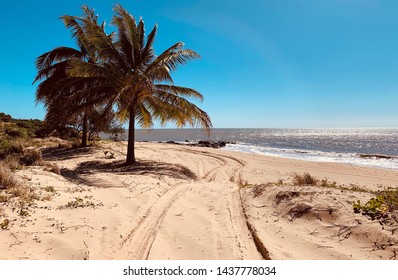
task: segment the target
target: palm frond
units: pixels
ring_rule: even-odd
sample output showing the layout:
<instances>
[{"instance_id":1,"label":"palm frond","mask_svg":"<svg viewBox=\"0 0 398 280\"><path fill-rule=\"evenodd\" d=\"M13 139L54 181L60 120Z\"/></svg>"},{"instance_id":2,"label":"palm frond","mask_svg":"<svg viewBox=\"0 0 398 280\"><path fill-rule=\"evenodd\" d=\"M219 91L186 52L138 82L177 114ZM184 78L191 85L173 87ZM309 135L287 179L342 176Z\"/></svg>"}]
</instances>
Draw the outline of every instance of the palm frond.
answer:
<instances>
[{"instance_id":1,"label":"palm frond","mask_svg":"<svg viewBox=\"0 0 398 280\"><path fill-rule=\"evenodd\" d=\"M170 121L174 122L178 127L182 127L188 125L195 127L202 127L208 131L209 131L212 126L211 121L207 113L202 110L194 104L183 98L179 96L171 94L167 92L163 92L156 98L154 97L149 99L149 101L152 105L154 114L157 118L159 115L161 123L165 122Z\"/></svg>"},{"instance_id":2,"label":"palm frond","mask_svg":"<svg viewBox=\"0 0 398 280\"><path fill-rule=\"evenodd\" d=\"M146 75L151 79L153 83L162 82L167 82L171 84L174 84L173 77L172 79L171 73L167 67L152 67L152 69L145 71L145 75Z\"/></svg>"},{"instance_id":3,"label":"palm frond","mask_svg":"<svg viewBox=\"0 0 398 280\"><path fill-rule=\"evenodd\" d=\"M67 47L59 47L52 50L41 55L36 59L35 63L37 71L41 71L46 68L49 67L55 63L56 63L70 59L74 58L78 59L82 59L85 55L83 53L73 48Z\"/></svg>"},{"instance_id":4,"label":"palm frond","mask_svg":"<svg viewBox=\"0 0 398 280\"><path fill-rule=\"evenodd\" d=\"M145 41L145 27L144 22L142 18L141 17L138 25L137 28L137 36L138 40L139 48L140 51L144 49ZM141 56L142 56L142 53L137 53Z\"/></svg>"},{"instance_id":5,"label":"palm frond","mask_svg":"<svg viewBox=\"0 0 398 280\"><path fill-rule=\"evenodd\" d=\"M102 62L106 62L106 63L110 62L118 67L122 70L129 69L126 66L126 62L122 54L119 52L117 43L113 42L113 36L111 33L110 35L106 34L102 27L97 24L90 22L85 22L85 28L87 36L91 43L95 48L96 53L100 57Z\"/></svg>"},{"instance_id":6,"label":"palm frond","mask_svg":"<svg viewBox=\"0 0 398 280\"><path fill-rule=\"evenodd\" d=\"M33 84L39 81L44 79L48 79L49 77L56 76L59 78L62 78L66 76L66 71L68 63L68 61L62 61L60 62L55 64L48 67L44 68L38 72L33 82Z\"/></svg>"},{"instance_id":7,"label":"palm frond","mask_svg":"<svg viewBox=\"0 0 398 280\"><path fill-rule=\"evenodd\" d=\"M71 35L72 38L75 39L76 43L81 51L82 52L86 55L90 57L94 57L94 55L91 50L90 44L86 37L85 31L84 30L79 22L83 19L81 18L73 16L65 15L60 17L63 21L65 26L69 29L70 29Z\"/></svg>"},{"instance_id":8,"label":"palm frond","mask_svg":"<svg viewBox=\"0 0 398 280\"><path fill-rule=\"evenodd\" d=\"M135 115L138 123L141 127L146 128L152 127L153 126L152 115L150 111L145 107L145 103L138 103L136 107Z\"/></svg>"},{"instance_id":9,"label":"palm frond","mask_svg":"<svg viewBox=\"0 0 398 280\"><path fill-rule=\"evenodd\" d=\"M179 50L172 52L170 52L160 59L158 61L156 58L155 62L159 63L160 65L164 65L170 69L172 71L176 70L179 65L183 65L187 63L188 61L196 59L199 59L200 57L197 53L191 50L183 49L185 50Z\"/></svg>"},{"instance_id":10,"label":"palm frond","mask_svg":"<svg viewBox=\"0 0 398 280\"><path fill-rule=\"evenodd\" d=\"M147 37L145 47L144 47L142 52L143 62L144 65L147 66L154 60L155 56L154 49L153 51L153 46L155 39L155 38L157 31L157 26L156 24L151 32Z\"/></svg>"},{"instance_id":11,"label":"palm frond","mask_svg":"<svg viewBox=\"0 0 398 280\"><path fill-rule=\"evenodd\" d=\"M199 93L199 92L195 90L190 88L172 85L164 84L156 84L154 88L155 88L155 94L161 94L165 92L179 96L191 97L199 99L201 101L203 101L203 95Z\"/></svg>"},{"instance_id":12,"label":"palm frond","mask_svg":"<svg viewBox=\"0 0 398 280\"><path fill-rule=\"evenodd\" d=\"M117 44L120 49L122 54L124 54L124 58L129 66L132 67L134 64L133 45L131 39L128 35L128 32L126 31L126 27L122 19L114 17L113 22L113 23L117 28L118 30L117 35L118 39Z\"/></svg>"},{"instance_id":13,"label":"palm frond","mask_svg":"<svg viewBox=\"0 0 398 280\"><path fill-rule=\"evenodd\" d=\"M154 77L154 79L159 80L156 76L156 73L160 73L163 71L168 71L170 72L176 70L178 66L187 63L188 61L200 58L200 56L195 52L191 50L179 49L182 46L176 46L177 44L175 46L164 52L159 56L149 65L145 71L145 74L149 76ZM164 68L164 70L160 71L159 68Z\"/></svg>"}]
</instances>

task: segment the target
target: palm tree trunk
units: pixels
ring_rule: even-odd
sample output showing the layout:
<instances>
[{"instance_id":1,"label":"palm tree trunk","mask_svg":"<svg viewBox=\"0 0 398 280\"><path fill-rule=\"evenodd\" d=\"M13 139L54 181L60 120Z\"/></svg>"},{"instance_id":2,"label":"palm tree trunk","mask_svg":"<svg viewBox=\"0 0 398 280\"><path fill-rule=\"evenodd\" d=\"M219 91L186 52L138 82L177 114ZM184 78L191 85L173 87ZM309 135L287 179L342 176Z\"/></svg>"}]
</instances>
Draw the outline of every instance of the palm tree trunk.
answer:
<instances>
[{"instance_id":1,"label":"palm tree trunk","mask_svg":"<svg viewBox=\"0 0 398 280\"><path fill-rule=\"evenodd\" d=\"M83 124L82 139L81 146L83 147L87 147L88 131L88 119L87 114L85 111L83 118Z\"/></svg>"},{"instance_id":2,"label":"palm tree trunk","mask_svg":"<svg viewBox=\"0 0 398 280\"><path fill-rule=\"evenodd\" d=\"M130 106L129 111L130 117L129 122L128 141L127 157L126 161L126 165L132 165L136 163L135 156L135 107L133 102Z\"/></svg>"}]
</instances>

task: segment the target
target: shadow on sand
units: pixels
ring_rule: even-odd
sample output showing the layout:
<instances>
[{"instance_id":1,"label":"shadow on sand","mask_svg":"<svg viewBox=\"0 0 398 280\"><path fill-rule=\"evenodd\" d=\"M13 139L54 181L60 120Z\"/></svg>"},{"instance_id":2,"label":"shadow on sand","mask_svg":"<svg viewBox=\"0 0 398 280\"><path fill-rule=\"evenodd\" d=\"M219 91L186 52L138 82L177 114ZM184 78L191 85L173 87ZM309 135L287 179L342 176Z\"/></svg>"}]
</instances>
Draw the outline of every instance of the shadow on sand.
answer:
<instances>
[{"instance_id":1,"label":"shadow on sand","mask_svg":"<svg viewBox=\"0 0 398 280\"><path fill-rule=\"evenodd\" d=\"M59 161L71 159L76 158L94 153L95 149L95 148L91 147L75 148L66 149L68 148L61 148L52 147L48 148L42 149L42 155L45 160L50 160Z\"/></svg>"},{"instance_id":2,"label":"shadow on sand","mask_svg":"<svg viewBox=\"0 0 398 280\"><path fill-rule=\"evenodd\" d=\"M89 161L80 163L76 169L72 170L65 168L61 169L61 175L68 180L85 184L92 185L92 181L85 176L100 173L109 173L125 175L146 175L158 177L166 176L177 179L188 180L192 180L197 178L196 174L187 168L181 165L147 160L143 160L138 162L136 165L126 166L123 161L104 162L98 161ZM100 184L96 183L97 187Z\"/></svg>"}]
</instances>

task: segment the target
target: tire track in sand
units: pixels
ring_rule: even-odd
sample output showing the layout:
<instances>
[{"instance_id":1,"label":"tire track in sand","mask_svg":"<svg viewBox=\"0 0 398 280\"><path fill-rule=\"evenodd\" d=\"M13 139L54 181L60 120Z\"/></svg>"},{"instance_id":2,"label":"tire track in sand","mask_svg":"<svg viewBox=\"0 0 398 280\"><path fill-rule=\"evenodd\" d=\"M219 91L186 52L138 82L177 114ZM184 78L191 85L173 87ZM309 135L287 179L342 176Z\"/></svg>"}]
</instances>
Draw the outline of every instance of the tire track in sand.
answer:
<instances>
[{"instance_id":1,"label":"tire track in sand","mask_svg":"<svg viewBox=\"0 0 398 280\"><path fill-rule=\"evenodd\" d=\"M137 260L142 259L147 259L153 244L153 242L156 237L159 228L167 212L176 199L180 197L191 186L186 182L180 182L169 188L165 191L147 211L146 213L140 221L123 240L117 253L123 252L121 253L128 258ZM209 171L208 174L219 168L220 166L217 167ZM225 161L221 160L225 166Z\"/></svg>"},{"instance_id":2,"label":"tire track in sand","mask_svg":"<svg viewBox=\"0 0 398 280\"><path fill-rule=\"evenodd\" d=\"M158 199L149 209L137 225L123 240L121 246L121 251L126 251L125 254L128 258L138 260L147 259L153 243L163 219L168 210L176 199L184 193L187 189L183 182L174 186L161 195Z\"/></svg>"},{"instance_id":3,"label":"tire track in sand","mask_svg":"<svg viewBox=\"0 0 398 280\"><path fill-rule=\"evenodd\" d=\"M209 171L202 176L201 179L209 182L210 181L214 181L217 174L222 168L227 167L228 163L228 159L239 164L239 166L232 169L232 174L228 174L230 175L228 179L232 182L231 178L237 178L238 171L242 169L246 164L245 162L240 160L233 157L222 155L213 154L208 152L194 150L188 149L183 149L184 152L193 154L197 155L206 156L204 157L215 159L222 162L222 164L215 168Z\"/></svg>"},{"instance_id":4,"label":"tire track in sand","mask_svg":"<svg viewBox=\"0 0 398 280\"><path fill-rule=\"evenodd\" d=\"M217 216L224 217L213 225L219 228L214 228L216 242L233 246L234 258L247 259L258 258L260 259L265 257L259 249L256 243L252 232L248 225L244 211L239 189L236 182L240 176L240 171L247 163L234 157L207 152L189 149L183 149L183 152L192 154L207 158L215 159L220 162L220 165L205 173L199 182L201 185L201 190L221 194L216 203L216 207ZM220 228L229 233L219 236ZM189 210L180 207L177 211L182 213ZM226 243L225 239L233 239L233 245ZM213 206L211 201L205 201L202 203L207 203L209 208ZM181 152L181 150L174 150L177 152ZM172 219L171 214L169 219Z\"/></svg>"},{"instance_id":5,"label":"tire track in sand","mask_svg":"<svg viewBox=\"0 0 398 280\"><path fill-rule=\"evenodd\" d=\"M260 259L264 258L257 246L252 232L250 229L245 216L239 190L235 181L240 175L240 171L246 164L242 161L233 157L188 149L184 149L183 152L188 153L218 161L218 165L208 171L199 179L199 183L203 191L213 192L217 191L224 194L217 204L219 205L218 210L223 220L212 224L217 228L213 228L214 234L217 244L226 244L232 247L233 253L232 257L242 259ZM192 185L190 181L177 183L166 190L148 209L146 213L138 223L122 241L118 250L118 254L122 253L122 255L129 259L148 259L152 247L166 216L170 219L176 219L171 215L167 215L174 203L181 198L185 197L185 193L192 190ZM225 230L225 235L219 236L216 235ZM200 162L196 157L195 161ZM189 211L186 207L184 210ZM200 235L200 231L196 234Z\"/></svg>"},{"instance_id":6,"label":"tire track in sand","mask_svg":"<svg viewBox=\"0 0 398 280\"><path fill-rule=\"evenodd\" d=\"M244 255L244 251L243 248L250 248L253 243L256 247L257 251L261 254L262 258L269 260L269 253L264 244L253 227L248 220L244 209L241 194L239 189L241 181L241 170L245 167L246 163L239 159L231 156L221 155L216 155L206 152L184 149L185 152L202 155L218 159L226 163L213 170L204 176L205 180L213 173L211 180L214 180L217 172L227 165L227 159L239 164L239 166L233 170L229 182L235 182L237 189L233 192L230 200L227 199L227 208L232 227L236 233L235 238L242 255ZM247 238L247 234L249 231L251 238Z\"/></svg>"}]
</instances>

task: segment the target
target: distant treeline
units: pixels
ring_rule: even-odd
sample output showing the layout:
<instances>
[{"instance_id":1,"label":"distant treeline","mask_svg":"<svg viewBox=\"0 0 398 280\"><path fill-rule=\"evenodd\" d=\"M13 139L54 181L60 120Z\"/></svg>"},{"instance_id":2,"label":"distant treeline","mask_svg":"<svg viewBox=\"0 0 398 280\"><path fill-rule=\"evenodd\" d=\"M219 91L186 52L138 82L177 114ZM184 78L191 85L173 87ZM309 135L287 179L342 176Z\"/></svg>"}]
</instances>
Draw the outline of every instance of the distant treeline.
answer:
<instances>
[{"instance_id":1,"label":"distant treeline","mask_svg":"<svg viewBox=\"0 0 398 280\"><path fill-rule=\"evenodd\" d=\"M39 137L41 138L51 136L58 137L64 139L76 138L80 137L82 128L79 120L73 119L66 123L60 124L56 127L49 128L46 124L46 122L38 119L16 119L9 115L3 112L0 112L0 140L11 140L19 138L30 138ZM89 140L93 140L98 137L99 132L103 132L111 134L119 133L123 132L123 128L118 123L114 121L114 116L105 119L100 124L92 122L89 118Z\"/></svg>"},{"instance_id":2,"label":"distant treeline","mask_svg":"<svg viewBox=\"0 0 398 280\"><path fill-rule=\"evenodd\" d=\"M44 127L44 122L38 119L15 119L10 115L0 112L0 139L7 138L15 138L38 137L44 137L46 133Z\"/></svg>"}]
</instances>

